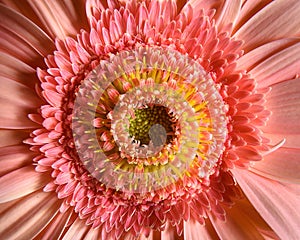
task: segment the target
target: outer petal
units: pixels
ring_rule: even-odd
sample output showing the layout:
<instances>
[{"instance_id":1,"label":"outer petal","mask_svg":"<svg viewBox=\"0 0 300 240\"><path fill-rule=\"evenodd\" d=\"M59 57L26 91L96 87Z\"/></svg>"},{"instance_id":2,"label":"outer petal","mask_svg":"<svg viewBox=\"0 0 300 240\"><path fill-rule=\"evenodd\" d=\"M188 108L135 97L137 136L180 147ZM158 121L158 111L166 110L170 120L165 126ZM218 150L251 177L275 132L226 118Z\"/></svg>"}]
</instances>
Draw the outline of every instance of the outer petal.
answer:
<instances>
[{"instance_id":1,"label":"outer petal","mask_svg":"<svg viewBox=\"0 0 300 240\"><path fill-rule=\"evenodd\" d=\"M300 218L300 206L299 204L300 198L299 194L292 192L283 185L275 181L270 180L245 170L236 169L232 171L238 183L241 187L245 194L256 209L265 220L281 239L298 239L300 232L300 228L299 224Z\"/></svg>"},{"instance_id":2,"label":"outer petal","mask_svg":"<svg viewBox=\"0 0 300 240\"><path fill-rule=\"evenodd\" d=\"M205 225L201 225L200 223L190 220L186 222L184 222L184 239L198 239L200 236L202 240L210 240L219 239L219 238L214 228L209 220L206 220L206 221Z\"/></svg>"},{"instance_id":3,"label":"outer petal","mask_svg":"<svg viewBox=\"0 0 300 240\"><path fill-rule=\"evenodd\" d=\"M32 164L32 160L35 155L36 154L29 150L27 146L23 145L15 145L17 146L0 147L0 176L5 175L5 174L25 166L28 165Z\"/></svg>"},{"instance_id":4,"label":"outer petal","mask_svg":"<svg viewBox=\"0 0 300 240\"><path fill-rule=\"evenodd\" d=\"M91 227L87 226L84 220L77 218L75 222L72 224L68 230L64 235L62 239L62 240L77 239L83 239L85 235Z\"/></svg>"},{"instance_id":5,"label":"outer petal","mask_svg":"<svg viewBox=\"0 0 300 240\"><path fill-rule=\"evenodd\" d=\"M300 184L300 149L295 149L281 148L268 155L261 161L255 163L251 168L251 170L258 174L275 180L297 184Z\"/></svg>"},{"instance_id":6,"label":"outer petal","mask_svg":"<svg viewBox=\"0 0 300 240\"><path fill-rule=\"evenodd\" d=\"M273 55L265 60L257 66L250 71L251 76L257 80L259 85L258 87L261 88L267 87L276 83L291 79L296 77L300 72L300 44L299 42Z\"/></svg>"},{"instance_id":7,"label":"outer petal","mask_svg":"<svg viewBox=\"0 0 300 240\"><path fill-rule=\"evenodd\" d=\"M247 69L247 71L249 71L265 60L271 57L284 49L285 49L298 42L300 42L300 38L284 38L286 39L282 39L270 42L252 50L237 60L237 67L236 65L237 70L243 70Z\"/></svg>"},{"instance_id":8,"label":"outer petal","mask_svg":"<svg viewBox=\"0 0 300 240\"><path fill-rule=\"evenodd\" d=\"M8 6L12 8L21 13L29 19L37 24L51 35L54 40L57 37L64 38L68 35L76 35L81 28L87 27L87 23L85 14L84 9L84 1L80 0L66 0L62 1L56 0L49 1L41 0L36 1L28 0L23 0L22 2L17 0L3 0Z\"/></svg>"},{"instance_id":9,"label":"outer petal","mask_svg":"<svg viewBox=\"0 0 300 240\"><path fill-rule=\"evenodd\" d=\"M29 20L23 16L7 7L1 4L0 5L0 15L1 19L0 26L4 29L10 32L17 38L21 38L24 42L28 44L34 49L42 56L45 57L52 50L51 47L52 45L54 47L52 40L37 26ZM11 46L17 48L20 46Z\"/></svg>"},{"instance_id":10,"label":"outer petal","mask_svg":"<svg viewBox=\"0 0 300 240\"><path fill-rule=\"evenodd\" d=\"M21 168L7 174L0 178L0 190L1 188L0 197L0 203L7 202L27 195L45 186L49 181L50 183L50 178L46 174L42 174L34 170L33 166L28 166Z\"/></svg>"},{"instance_id":11,"label":"outer petal","mask_svg":"<svg viewBox=\"0 0 300 240\"><path fill-rule=\"evenodd\" d=\"M287 0L277 0L279 1L274 1L268 5L256 14L239 29L233 37L244 40L243 50L248 51L254 48L271 41L282 38L286 37L290 37L299 35L300 31L300 19L298 16L300 9L300 2L297 0L289 0L287 5Z\"/></svg>"},{"instance_id":12,"label":"outer petal","mask_svg":"<svg viewBox=\"0 0 300 240\"><path fill-rule=\"evenodd\" d=\"M30 130L19 130L1 129L0 134L0 147L10 146L14 145L18 145L23 143L23 140L29 137Z\"/></svg>"},{"instance_id":13,"label":"outer petal","mask_svg":"<svg viewBox=\"0 0 300 240\"><path fill-rule=\"evenodd\" d=\"M47 224L55 215L59 208L60 203L54 193L37 192L28 196L21 201L17 203L7 211L0 215L0 234L2 239L13 239L26 240L34 238Z\"/></svg>"},{"instance_id":14,"label":"outer petal","mask_svg":"<svg viewBox=\"0 0 300 240\"><path fill-rule=\"evenodd\" d=\"M272 86L272 90L267 96L267 106L268 110L273 111L269 121L267 122L267 126L263 128L264 132L272 133L289 134L300 134L300 107L300 79L296 79L284 82Z\"/></svg>"}]
</instances>

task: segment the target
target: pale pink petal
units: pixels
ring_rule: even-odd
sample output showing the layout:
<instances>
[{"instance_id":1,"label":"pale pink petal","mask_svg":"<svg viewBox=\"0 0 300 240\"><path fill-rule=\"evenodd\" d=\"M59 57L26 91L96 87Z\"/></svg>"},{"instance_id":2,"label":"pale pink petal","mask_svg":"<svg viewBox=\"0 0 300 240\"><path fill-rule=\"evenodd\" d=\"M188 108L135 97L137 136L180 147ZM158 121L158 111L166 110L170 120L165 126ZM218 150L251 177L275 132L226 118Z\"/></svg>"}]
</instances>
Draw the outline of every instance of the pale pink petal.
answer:
<instances>
[{"instance_id":1,"label":"pale pink petal","mask_svg":"<svg viewBox=\"0 0 300 240\"><path fill-rule=\"evenodd\" d=\"M270 133L289 134L296 134L296 135L300 134L300 98L300 78L291 80L276 84L272 86L272 90L267 96L267 101L266 106L272 113L271 117L266 126L262 128L264 132Z\"/></svg>"},{"instance_id":2,"label":"pale pink petal","mask_svg":"<svg viewBox=\"0 0 300 240\"><path fill-rule=\"evenodd\" d=\"M15 145L17 146L0 147L0 176L1 176L17 169L23 167L27 165L32 164L32 160L36 154L33 152L29 150L28 146L22 145Z\"/></svg>"},{"instance_id":3,"label":"pale pink petal","mask_svg":"<svg viewBox=\"0 0 300 240\"><path fill-rule=\"evenodd\" d=\"M202 240L210 240L219 239L217 233L216 233L214 228L209 220L206 220L205 225L202 225L196 221L190 220L186 222L184 222L184 239L197 239L200 235Z\"/></svg>"},{"instance_id":4,"label":"pale pink petal","mask_svg":"<svg viewBox=\"0 0 300 240\"><path fill-rule=\"evenodd\" d=\"M268 58L285 49L298 42L300 42L300 38L285 38L268 43L256 48L251 51L247 53L237 60L237 64L236 69L239 70L245 70L249 71Z\"/></svg>"},{"instance_id":5,"label":"pale pink petal","mask_svg":"<svg viewBox=\"0 0 300 240\"><path fill-rule=\"evenodd\" d=\"M13 145L18 145L23 143L24 139L28 138L31 131L29 130L15 130L5 129L1 129L0 134L0 147L10 146Z\"/></svg>"},{"instance_id":6,"label":"pale pink petal","mask_svg":"<svg viewBox=\"0 0 300 240\"><path fill-rule=\"evenodd\" d=\"M248 0L244 1L242 8L238 17L236 25L234 27L235 31L236 31L252 17L258 12L260 11L271 2L274 0L255 0L247 1Z\"/></svg>"},{"instance_id":7,"label":"pale pink petal","mask_svg":"<svg viewBox=\"0 0 300 240\"><path fill-rule=\"evenodd\" d=\"M101 234L99 229L91 228L90 229L86 235L85 234L84 240L98 240L100 238Z\"/></svg>"},{"instance_id":8,"label":"pale pink petal","mask_svg":"<svg viewBox=\"0 0 300 240\"><path fill-rule=\"evenodd\" d=\"M37 192L28 196L17 203L7 211L0 215L0 235L2 239L11 239L26 240L34 238L48 223L55 215L59 209L60 203L54 193Z\"/></svg>"},{"instance_id":9,"label":"pale pink petal","mask_svg":"<svg viewBox=\"0 0 300 240\"><path fill-rule=\"evenodd\" d=\"M300 2L297 0L290 0L287 5L286 0L277 0L279 1L274 1L257 13L238 30L234 36L235 37L244 40L243 48L246 52L268 42L282 38L298 36L300 32L300 18L298 17L300 9Z\"/></svg>"},{"instance_id":10,"label":"pale pink petal","mask_svg":"<svg viewBox=\"0 0 300 240\"><path fill-rule=\"evenodd\" d=\"M299 74L300 64L300 43L297 43L271 56L258 65L249 72L253 78L257 80L260 88L267 87L276 83L280 82L294 78Z\"/></svg>"},{"instance_id":11,"label":"pale pink petal","mask_svg":"<svg viewBox=\"0 0 300 240\"><path fill-rule=\"evenodd\" d=\"M278 235L282 239L298 239L300 232L299 224L300 214L300 204L299 206L300 196L292 192L283 185L278 182L274 181L268 179L250 172L249 170L234 169L232 171L238 183L241 187L247 197L259 213L269 225Z\"/></svg>"},{"instance_id":12,"label":"pale pink petal","mask_svg":"<svg viewBox=\"0 0 300 240\"><path fill-rule=\"evenodd\" d=\"M79 239L83 239L83 238L87 232L88 232L91 227L86 225L85 221L79 218L77 218L73 224L72 224L68 230L64 235L62 239L62 240Z\"/></svg>"},{"instance_id":13,"label":"pale pink petal","mask_svg":"<svg viewBox=\"0 0 300 240\"><path fill-rule=\"evenodd\" d=\"M10 208L14 206L14 204L15 204L20 201L22 200L19 199L17 199L15 200L3 203L0 204L0 217L2 213L6 211Z\"/></svg>"},{"instance_id":14,"label":"pale pink petal","mask_svg":"<svg viewBox=\"0 0 300 240\"><path fill-rule=\"evenodd\" d=\"M200 11L202 9L216 9L218 13L218 9L219 11L223 5L225 1L226 0L190 0L188 3L192 6L194 14Z\"/></svg>"},{"instance_id":15,"label":"pale pink petal","mask_svg":"<svg viewBox=\"0 0 300 240\"><path fill-rule=\"evenodd\" d=\"M58 213L57 214L47 226L37 237L37 239L45 240L54 239L60 239L69 222L70 218L71 218L73 209L71 207L67 212L61 213L60 212Z\"/></svg>"},{"instance_id":16,"label":"pale pink petal","mask_svg":"<svg viewBox=\"0 0 300 240\"><path fill-rule=\"evenodd\" d=\"M300 143L299 138L300 140L300 134L292 134L268 133L264 133L264 136L271 140L270 145L272 145L274 146L280 142L284 139L285 139L284 147L289 148L296 148L300 149Z\"/></svg>"},{"instance_id":17,"label":"pale pink petal","mask_svg":"<svg viewBox=\"0 0 300 240\"><path fill-rule=\"evenodd\" d=\"M7 202L27 195L35 191L44 187L51 179L47 174L42 174L35 171L33 166L26 166L16 170L5 175L1 177L0 182L0 203Z\"/></svg>"},{"instance_id":18,"label":"pale pink petal","mask_svg":"<svg viewBox=\"0 0 300 240\"><path fill-rule=\"evenodd\" d=\"M0 26L12 33L17 37L15 38L21 38L24 42L28 44L33 48L42 56L47 56L53 49L54 45L52 40L37 26L32 22L23 16L7 7L3 5L0 5L0 15L1 19ZM18 48L18 45L13 47Z\"/></svg>"},{"instance_id":19,"label":"pale pink petal","mask_svg":"<svg viewBox=\"0 0 300 240\"><path fill-rule=\"evenodd\" d=\"M167 228L166 226L165 230L161 231L161 236L160 236L162 240L179 240L183 239L183 236L178 236L176 229L177 228L170 225L172 224L167 224Z\"/></svg>"},{"instance_id":20,"label":"pale pink petal","mask_svg":"<svg viewBox=\"0 0 300 240\"><path fill-rule=\"evenodd\" d=\"M299 184L300 182L300 149L280 148L274 152L264 157L265 158L261 161L253 163L253 166L251 166L251 170L256 173L263 176L276 180L284 182Z\"/></svg>"},{"instance_id":21,"label":"pale pink petal","mask_svg":"<svg viewBox=\"0 0 300 240\"><path fill-rule=\"evenodd\" d=\"M36 70L24 62L24 59L19 59L5 53L1 52L0 55L0 78L9 79L20 83L31 88L32 89L34 89L36 83L38 83L38 79L36 75ZM23 53L23 49L19 51ZM26 56L28 57L28 56L25 51Z\"/></svg>"},{"instance_id":22,"label":"pale pink petal","mask_svg":"<svg viewBox=\"0 0 300 240\"><path fill-rule=\"evenodd\" d=\"M80 29L87 27L87 23L86 18L84 12L84 1L73 1L69 0L65 1L54 1L41 0L37 1L30 1L29 3L39 18L53 38L57 38L64 39L68 36L72 35L76 35Z\"/></svg>"},{"instance_id":23,"label":"pale pink petal","mask_svg":"<svg viewBox=\"0 0 300 240\"><path fill-rule=\"evenodd\" d=\"M242 5L242 0L237 0L233 1L229 0L225 0L225 1L218 16L216 16L216 23L218 27L219 31L221 31L230 24L232 24L234 25L236 20L239 15L240 10Z\"/></svg>"}]
</instances>

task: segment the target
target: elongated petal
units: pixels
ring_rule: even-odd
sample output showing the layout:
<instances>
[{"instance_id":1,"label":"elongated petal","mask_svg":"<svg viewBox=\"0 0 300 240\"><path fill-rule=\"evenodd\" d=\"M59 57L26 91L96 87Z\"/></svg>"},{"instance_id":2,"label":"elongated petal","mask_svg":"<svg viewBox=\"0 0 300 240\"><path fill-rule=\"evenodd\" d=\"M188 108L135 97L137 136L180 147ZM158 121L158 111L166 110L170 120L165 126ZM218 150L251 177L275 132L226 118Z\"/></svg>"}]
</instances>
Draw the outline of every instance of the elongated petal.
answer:
<instances>
[{"instance_id":1,"label":"elongated petal","mask_svg":"<svg viewBox=\"0 0 300 240\"><path fill-rule=\"evenodd\" d=\"M72 213L73 209L71 207L67 212L61 213L59 212L52 220L42 232L37 237L37 239L45 240L52 239L60 239L61 235L62 237L63 232L67 226L72 215Z\"/></svg>"},{"instance_id":2,"label":"elongated petal","mask_svg":"<svg viewBox=\"0 0 300 240\"><path fill-rule=\"evenodd\" d=\"M261 175L275 180L297 184L300 184L300 149L296 149L280 148L274 152L264 157L263 161L256 162L251 168L251 170Z\"/></svg>"},{"instance_id":3,"label":"elongated petal","mask_svg":"<svg viewBox=\"0 0 300 240\"><path fill-rule=\"evenodd\" d=\"M286 188L286 187L278 182L270 180L245 170L236 169L232 171L238 183L241 187L249 200L260 214L281 239L297 239L300 233L299 223L300 215L300 205L299 207L300 196Z\"/></svg>"},{"instance_id":4,"label":"elongated petal","mask_svg":"<svg viewBox=\"0 0 300 240\"><path fill-rule=\"evenodd\" d=\"M68 36L72 35L76 35L79 31L79 30L87 27L87 23L86 18L84 12L84 1L73 1L69 0L65 1L53 1L42 0L38 1L28 1L32 8L53 38L57 38L64 39Z\"/></svg>"},{"instance_id":5,"label":"elongated petal","mask_svg":"<svg viewBox=\"0 0 300 240\"><path fill-rule=\"evenodd\" d=\"M11 80L18 82L33 89L34 89L36 83L38 83L38 79L36 75L36 70L24 62L24 59L21 60L3 52L0 52L0 78ZM27 54L26 57L28 56Z\"/></svg>"},{"instance_id":6,"label":"elongated petal","mask_svg":"<svg viewBox=\"0 0 300 240\"><path fill-rule=\"evenodd\" d=\"M269 133L292 134L300 134L300 107L299 109L300 101L300 79L291 80L273 85L271 92L267 96L267 106L268 110L273 111L269 121L267 123L266 127L263 128L263 131Z\"/></svg>"},{"instance_id":7,"label":"elongated petal","mask_svg":"<svg viewBox=\"0 0 300 240\"><path fill-rule=\"evenodd\" d=\"M29 130L15 130L5 129L1 129L0 134L0 147L10 146L13 145L18 145L23 143L24 139L28 138L31 131Z\"/></svg>"},{"instance_id":8,"label":"elongated petal","mask_svg":"<svg viewBox=\"0 0 300 240\"><path fill-rule=\"evenodd\" d=\"M1 20L0 24L3 28L8 30L14 34L17 38L20 37L24 42L28 44L33 48L42 56L47 56L51 50L53 50L54 45L51 39L37 26L32 22L23 16L7 7L1 4L0 5L0 12ZM16 48L19 46L13 46Z\"/></svg>"},{"instance_id":9,"label":"elongated petal","mask_svg":"<svg viewBox=\"0 0 300 240\"><path fill-rule=\"evenodd\" d=\"M65 240L73 239L77 238L78 239L82 239L83 237L87 232L90 228L91 227L86 225L84 220L77 218L74 223L73 223L65 234L62 239Z\"/></svg>"},{"instance_id":10,"label":"elongated petal","mask_svg":"<svg viewBox=\"0 0 300 240\"><path fill-rule=\"evenodd\" d=\"M242 0L230 1L232 0L226 0L223 5L221 9L221 11L216 21L219 31L222 31L222 29L230 24L232 24L234 25L237 18L240 12L240 11L242 4Z\"/></svg>"},{"instance_id":11,"label":"elongated petal","mask_svg":"<svg viewBox=\"0 0 300 240\"><path fill-rule=\"evenodd\" d=\"M23 145L17 145L15 146L0 147L0 176L1 176L15 170L25 166L28 165L32 164L32 160L36 154L29 150L27 146Z\"/></svg>"},{"instance_id":12,"label":"elongated petal","mask_svg":"<svg viewBox=\"0 0 300 240\"><path fill-rule=\"evenodd\" d=\"M8 210L0 215L0 232L1 238L6 239L15 239L26 240L34 238L47 224L55 215L59 209L60 203L54 193L36 192L26 197L20 201Z\"/></svg>"},{"instance_id":13,"label":"elongated petal","mask_svg":"<svg viewBox=\"0 0 300 240\"><path fill-rule=\"evenodd\" d=\"M50 181L49 177L45 174L40 173L35 171L33 166L27 166L16 170L3 176L0 180L0 190L1 188L0 197L0 203L10 201L27 195L43 187Z\"/></svg>"},{"instance_id":14,"label":"elongated petal","mask_svg":"<svg viewBox=\"0 0 300 240\"><path fill-rule=\"evenodd\" d=\"M269 58L279 52L286 48L287 48L294 44L298 42L300 42L300 38L286 38L278 40L277 40L263 45L259 47L254 49L241 57L241 58L237 60L237 70L247 70L249 71L268 58Z\"/></svg>"},{"instance_id":15,"label":"elongated petal","mask_svg":"<svg viewBox=\"0 0 300 240\"><path fill-rule=\"evenodd\" d=\"M298 16L300 9L300 2L297 0L290 0L288 4L287 4L286 0L277 0L279 1L274 1L268 5L256 14L239 29L234 36L239 39L243 39L244 41L243 49L246 51L249 51L254 48L271 41L286 37L291 37L299 35L300 31L300 19Z\"/></svg>"},{"instance_id":16,"label":"elongated petal","mask_svg":"<svg viewBox=\"0 0 300 240\"><path fill-rule=\"evenodd\" d=\"M280 142L284 139L285 139L284 147L289 148L296 148L300 149L300 143L299 138L300 140L300 134L289 134L271 133L264 133L264 136L271 140L270 145L272 145L274 146Z\"/></svg>"},{"instance_id":17,"label":"elongated petal","mask_svg":"<svg viewBox=\"0 0 300 240\"><path fill-rule=\"evenodd\" d=\"M210 221L211 220L206 220L206 221L205 225L202 225L196 221L190 220L186 222L184 222L184 239L197 239L200 235L202 240L209 240L218 239L218 236L216 232Z\"/></svg>"}]
</instances>

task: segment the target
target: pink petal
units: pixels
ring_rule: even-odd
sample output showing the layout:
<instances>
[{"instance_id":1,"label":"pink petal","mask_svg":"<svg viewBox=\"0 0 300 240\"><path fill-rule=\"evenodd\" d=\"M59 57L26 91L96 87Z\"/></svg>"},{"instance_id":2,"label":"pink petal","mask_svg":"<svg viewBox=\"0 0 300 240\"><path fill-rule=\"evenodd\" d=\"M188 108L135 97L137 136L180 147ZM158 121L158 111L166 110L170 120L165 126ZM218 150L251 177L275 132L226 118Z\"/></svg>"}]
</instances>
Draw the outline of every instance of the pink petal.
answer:
<instances>
[{"instance_id":1,"label":"pink petal","mask_svg":"<svg viewBox=\"0 0 300 240\"><path fill-rule=\"evenodd\" d=\"M250 1L244 1L242 8L238 17L238 19L236 24L234 27L236 32L237 28L238 29L250 19L258 12L260 11L271 2L274 0L252 0Z\"/></svg>"},{"instance_id":2,"label":"pink petal","mask_svg":"<svg viewBox=\"0 0 300 240\"><path fill-rule=\"evenodd\" d=\"M273 84L294 78L299 74L300 64L300 43L297 43L271 56L258 65L249 72L253 78L257 80L259 85L258 87L261 88L267 87Z\"/></svg>"},{"instance_id":3,"label":"pink petal","mask_svg":"<svg viewBox=\"0 0 300 240\"><path fill-rule=\"evenodd\" d=\"M72 215L72 210L71 207L68 211L63 213L59 212L52 220L42 232L35 238L43 240L56 239L60 239L62 235L64 230L66 229L67 225L69 222Z\"/></svg>"},{"instance_id":4,"label":"pink petal","mask_svg":"<svg viewBox=\"0 0 300 240\"><path fill-rule=\"evenodd\" d=\"M277 0L279 1L274 1L257 13L238 30L234 36L245 41L243 47L243 49L247 52L254 48L264 44L268 42L282 38L297 36L300 32L300 19L298 16L300 9L300 2L297 0L290 0L288 5L285 0Z\"/></svg>"},{"instance_id":5,"label":"pink petal","mask_svg":"<svg viewBox=\"0 0 300 240\"><path fill-rule=\"evenodd\" d=\"M33 166L27 166L16 170L5 175L0 179L0 187L1 191L0 194L0 203L10 201L27 195L45 186L49 181L50 183L50 178L46 174L42 174L35 171Z\"/></svg>"},{"instance_id":6,"label":"pink petal","mask_svg":"<svg viewBox=\"0 0 300 240\"><path fill-rule=\"evenodd\" d=\"M63 240L78 239L82 239L83 237L88 231L91 227L86 225L85 220L84 220L77 218L73 224L72 224L68 230L64 235L62 239Z\"/></svg>"},{"instance_id":7,"label":"pink petal","mask_svg":"<svg viewBox=\"0 0 300 240\"><path fill-rule=\"evenodd\" d=\"M32 22L25 17L7 7L3 5L0 5L0 16L2 20L0 23L0 26L14 34L16 38L20 38L29 45L33 48L42 56L47 56L51 50L53 50L54 45L51 39L37 26ZM18 48L18 45L13 47Z\"/></svg>"},{"instance_id":8,"label":"pink petal","mask_svg":"<svg viewBox=\"0 0 300 240\"><path fill-rule=\"evenodd\" d=\"M0 134L0 147L2 147L14 145L18 145L23 143L24 139L28 138L29 136L30 130L17 130L1 129Z\"/></svg>"},{"instance_id":9,"label":"pink petal","mask_svg":"<svg viewBox=\"0 0 300 240\"><path fill-rule=\"evenodd\" d=\"M280 148L274 152L264 157L263 161L256 162L251 168L252 171L258 174L266 177L272 179L284 182L287 182L296 184L300 184L300 149Z\"/></svg>"},{"instance_id":10,"label":"pink petal","mask_svg":"<svg viewBox=\"0 0 300 240\"><path fill-rule=\"evenodd\" d=\"M21 240L33 239L47 224L54 216L57 212L59 208L60 202L56 199L55 193L50 193L38 192L30 195L20 201L7 211L0 215L0 234L2 239L23 239Z\"/></svg>"},{"instance_id":11,"label":"pink petal","mask_svg":"<svg viewBox=\"0 0 300 240\"><path fill-rule=\"evenodd\" d=\"M278 235L282 239L298 239L300 232L299 224L300 214L300 207L299 203L300 199L299 195L291 191L283 185L278 182L270 180L245 170L235 169L232 171L238 183L241 187L245 194L256 209L269 225Z\"/></svg>"},{"instance_id":12,"label":"pink petal","mask_svg":"<svg viewBox=\"0 0 300 240\"><path fill-rule=\"evenodd\" d=\"M264 136L271 140L270 145L272 145L274 146L280 142L284 139L285 139L284 147L289 148L296 148L300 149L300 143L299 138L300 140L300 134L292 134L268 133L264 133Z\"/></svg>"},{"instance_id":13,"label":"pink petal","mask_svg":"<svg viewBox=\"0 0 300 240\"><path fill-rule=\"evenodd\" d=\"M90 228L90 229L86 235L85 234L84 240L98 240L100 237L100 230L98 229Z\"/></svg>"},{"instance_id":14,"label":"pink petal","mask_svg":"<svg viewBox=\"0 0 300 240\"><path fill-rule=\"evenodd\" d=\"M273 237L273 239L277 239L277 237L255 209L252 205L247 199L242 199L244 200L237 201L233 207L226 209L226 221L224 222L212 216L210 218L214 227L218 234L220 239L265 239L262 234L263 232Z\"/></svg>"},{"instance_id":15,"label":"pink petal","mask_svg":"<svg viewBox=\"0 0 300 240\"><path fill-rule=\"evenodd\" d=\"M206 220L205 225L202 225L196 221L190 220L186 222L184 222L184 239L195 239L199 238L200 235L202 240L209 240L218 239L218 236L214 228L209 220Z\"/></svg>"},{"instance_id":16,"label":"pink petal","mask_svg":"<svg viewBox=\"0 0 300 240\"><path fill-rule=\"evenodd\" d=\"M268 58L269 58L284 49L289 47L294 44L298 42L300 42L300 39L296 38L286 38L278 40L277 40L263 45L247 53L237 60L237 70L243 70L247 69L249 71Z\"/></svg>"},{"instance_id":17,"label":"pink petal","mask_svg":"<svg viewBox=\"0 0 300 240\"><path fill-rule=\"evenodd\" d=\"M19 168L23 167L27 165L32 164L32 160L36 154L29 150L27 146L23 145L17 145L15 146L1 147L0 150L0 174L1 176L6 174Z\"/></svg>"},{"instance_id":18,"label":"pink petal","mask_svg":"<svg viewBox=\"0 0 300 240\"><path fill-rule=\"evenodd\" d=\"M235 22L239 14L242 4L242 0L230 1L232 0L225 0L220 13L216 18L216 23L218 27L219 31L223 31L221 30L226 28L224 27L228 27L229 24L235 24Z\"/></svg>"},{"instance_id":19,"label":"pink petal","mask_svg":"<svg viewBox=\"0 0 300 240\"><path fill-rule=\"evenodd\" d=\"M270 119L267 123L266 127L263 127L263 131L268 133L291 134L300 134L300 107L300 78L291 80L276 84L272 86L272 90L267 96L267 109L272 112Z\"/></svg>"},{"instance_id":20,"label":"pink petal","mask_svg":"<svg viewBox=\"0 0 300 240\"><path fill-rule=\"evenodd\" d=\"M24 63L24 58L23 61L19 59L5 53L1 52L0 53L0 76L20 83L32 89L34 89L35 85L38 81L38 78L37 78L35 69ZM27 57L31 55L26 54L26 58ZM19 50L23 53L25 52L21 50ZM21 55L17 54L19 58L19 56Z\"/></svg>"},{"instance_id":21,"label":"pink petal","mask_svg":"<svg viewBox=\"0 0 300 240\"><path fill-rule=\"evenodd\" d=\"M39 1L28 1L34 11L41 21L46 27L51 34L53 38L57 37L64 40L67 36L74 35L78 33L80 29L84 29L87 25L87 22L84 11L84 1L77 1L75 2L70 0L66 1L52 1L43 0Z\"/></svg>"}]
</instances>

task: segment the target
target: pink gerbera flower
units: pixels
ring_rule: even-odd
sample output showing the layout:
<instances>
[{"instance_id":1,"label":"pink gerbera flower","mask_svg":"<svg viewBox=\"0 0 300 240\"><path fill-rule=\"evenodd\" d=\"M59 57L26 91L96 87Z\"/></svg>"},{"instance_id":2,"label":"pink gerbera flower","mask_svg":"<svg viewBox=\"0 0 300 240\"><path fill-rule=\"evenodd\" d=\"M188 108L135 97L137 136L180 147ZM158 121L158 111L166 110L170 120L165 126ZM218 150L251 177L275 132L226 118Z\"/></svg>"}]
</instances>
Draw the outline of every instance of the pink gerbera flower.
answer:
<instances>
[{"instance_id":1,"label":"pink gerbera flower","mask_svg":"<svg viewBox=\"0 0 300 240\"><path fill-rule=\"evenodd\" d=\"M298 239L300 235L299 185L300 181L300 121L300 76L300 2L296 0L233 0L200 0L182 1L168 0L140 1L94 0L36 1L0 0L1 59L0 177L0 236L4 239L240 239Z\"/></svg>"}]
</instances>

